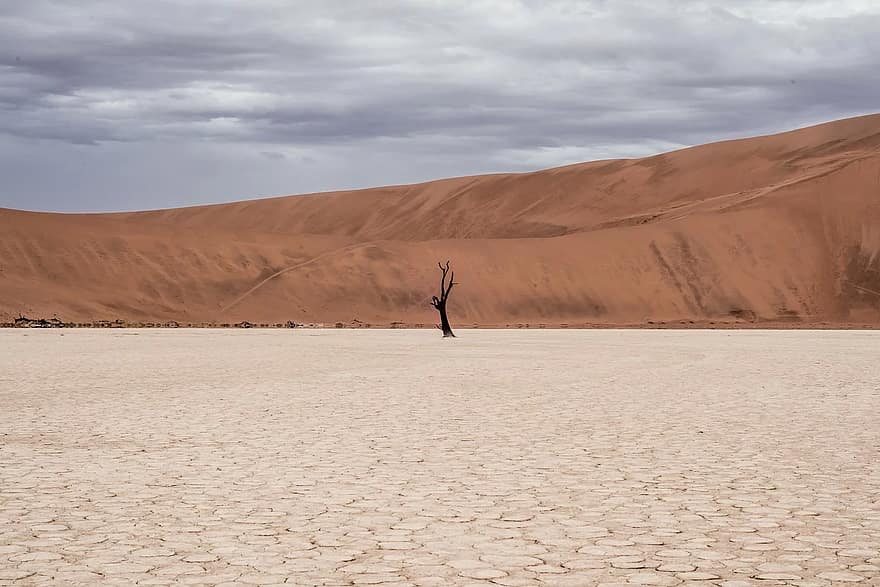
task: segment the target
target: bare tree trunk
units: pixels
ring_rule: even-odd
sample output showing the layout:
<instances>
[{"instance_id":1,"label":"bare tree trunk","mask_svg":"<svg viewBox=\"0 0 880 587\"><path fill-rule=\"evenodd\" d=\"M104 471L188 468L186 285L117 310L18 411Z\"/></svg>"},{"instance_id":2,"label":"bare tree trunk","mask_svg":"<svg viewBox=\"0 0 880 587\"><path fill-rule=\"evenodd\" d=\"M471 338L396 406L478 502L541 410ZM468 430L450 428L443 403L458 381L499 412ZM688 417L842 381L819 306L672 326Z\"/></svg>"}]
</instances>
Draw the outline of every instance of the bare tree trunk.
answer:
<instances>
[{"instance_id":1,"label":"bare tree trunk","mask_svg":"<svg viewBox=\"0 0 880 587\"><path fill-rule=\"evenodd\" d=\"M445 302L440 305L438 309L440 315L441 321L441 329L444 337L455 337L450 325L447 314Z\"/></svg>"},{"instance_id":2,"label":"bare tree trunk","mask_svg":"<svg viewBox=\"0 0 880 587\"><path fill-rule=\"evenodd\" d=\"M454 284L454 272L450 273L449 268L450 264L448 260L444 266L442 263L437 263L442 272L440 293L440 297L432 296L432 306L439 311L441 321L440 328L444 337L455 337L449 322L446 307L446 302ZM449 279L448 284L446 283L447 274L449 274Z\"/></svg>"}]
</instances>

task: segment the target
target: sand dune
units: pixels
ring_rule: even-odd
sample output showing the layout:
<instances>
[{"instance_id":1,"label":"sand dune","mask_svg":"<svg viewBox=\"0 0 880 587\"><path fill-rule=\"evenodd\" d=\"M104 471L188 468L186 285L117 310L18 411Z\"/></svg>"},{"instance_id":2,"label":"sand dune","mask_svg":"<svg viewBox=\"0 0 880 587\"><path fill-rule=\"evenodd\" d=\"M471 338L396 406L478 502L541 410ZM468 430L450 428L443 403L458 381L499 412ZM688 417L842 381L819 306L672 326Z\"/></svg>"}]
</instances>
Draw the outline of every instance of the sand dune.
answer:
<instances>
[{"instance_id":1,"label":"sand dune","mask_svg":"<svg viewBox=\"0 0 880 587\"><path fill-rule=\"evenodd\" d=\"M232 322L340 322L434 324L434 312L427 302L438 285L437 259L452 259L459 284L450 299L450 316L456 324L540 324L759 323L880 325L880 115L869 115L776 135L707 145L642 159L592 162L531 173L456 178L414 185L267 199L219 205L134 213L71 215L0 210L0 320L23 314L77 321L118 318L129 321Z\"/></svg>"}]
</instances>

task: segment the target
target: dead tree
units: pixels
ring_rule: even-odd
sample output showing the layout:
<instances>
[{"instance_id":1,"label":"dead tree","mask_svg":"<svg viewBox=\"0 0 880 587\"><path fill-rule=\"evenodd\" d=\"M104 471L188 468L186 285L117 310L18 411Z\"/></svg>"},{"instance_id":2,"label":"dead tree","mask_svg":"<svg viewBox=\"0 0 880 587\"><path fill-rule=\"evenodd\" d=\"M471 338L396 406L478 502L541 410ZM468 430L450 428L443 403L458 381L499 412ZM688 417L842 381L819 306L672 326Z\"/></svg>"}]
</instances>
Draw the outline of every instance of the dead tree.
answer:
<instances>
[{"instance_id":1,"label":"dead tree","mask_svg":"<svg viewBox=\"0 0 880 587\"><path fill-rule=\"evenodd\" d=\"M442 331L444 337L455 337L450 325L447 314L446 305L448 297L454 285L454 271L450 273L450 262L448 261L444 265L438 262L438 266L442 272L440 293L440 297L432 296L432 306L440 313L441 324L438 326ZM447 274L449 278L447 284Z\"/></svg>"}]
</instances>

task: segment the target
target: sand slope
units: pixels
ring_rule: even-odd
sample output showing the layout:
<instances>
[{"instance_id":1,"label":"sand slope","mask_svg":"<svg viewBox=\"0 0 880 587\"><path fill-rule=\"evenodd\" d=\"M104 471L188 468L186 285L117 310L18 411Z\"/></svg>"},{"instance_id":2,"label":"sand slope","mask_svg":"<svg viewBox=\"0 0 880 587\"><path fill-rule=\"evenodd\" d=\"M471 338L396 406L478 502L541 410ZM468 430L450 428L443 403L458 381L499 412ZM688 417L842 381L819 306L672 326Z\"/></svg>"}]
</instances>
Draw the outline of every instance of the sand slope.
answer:
<instances>
[{"instance_id":1,"label":"sand slope","mask_svg":"<svg viewBox=\"0 0 880 587\"><path fill-rule=\"evenodd\" d=\"M212 206L122 214L69 215L0 210L0 319L24 314L76 321L118 318L131 321L232 322L299 322L434 323L434 313L428 304L439 277L436 260L451 258L459 283L450 300L451 319L457 324L641 324L676 321L707 321L880 324L880 115L869 115L776 135L707 145L643 159L592 162L531 173L477 176L366 190L276 198Z\"/></svg>"}]
</instances>

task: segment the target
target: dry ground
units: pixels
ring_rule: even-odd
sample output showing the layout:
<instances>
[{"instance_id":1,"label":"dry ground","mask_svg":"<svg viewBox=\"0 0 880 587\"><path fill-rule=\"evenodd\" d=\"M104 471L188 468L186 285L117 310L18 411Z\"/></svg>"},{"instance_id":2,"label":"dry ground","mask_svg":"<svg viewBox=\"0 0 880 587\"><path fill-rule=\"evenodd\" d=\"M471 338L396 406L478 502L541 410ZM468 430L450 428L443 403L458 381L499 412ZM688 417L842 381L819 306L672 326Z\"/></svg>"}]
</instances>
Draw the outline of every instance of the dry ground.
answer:
<instances>
[{"instance_id":1,"label":"dry ground","mask_svg":"<svg viewBox=\"0 0 880 587\"><path fill-rule=\"evenodd\" d=\"M880 584L880 332L464 331L454 342L429 331L5 331L0 331L0 584L147 584L444 585L793 585Z\"/></svg>"}]
</instances>

